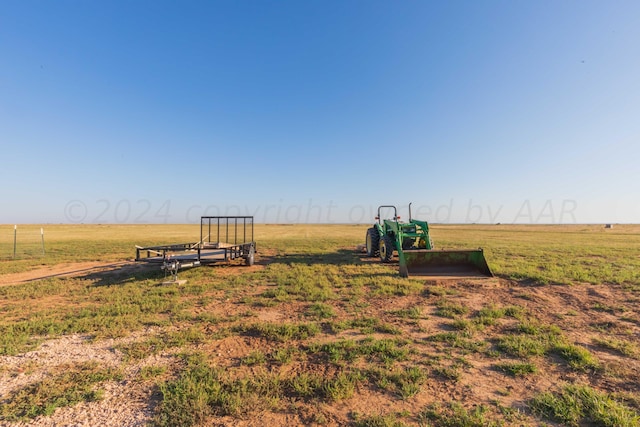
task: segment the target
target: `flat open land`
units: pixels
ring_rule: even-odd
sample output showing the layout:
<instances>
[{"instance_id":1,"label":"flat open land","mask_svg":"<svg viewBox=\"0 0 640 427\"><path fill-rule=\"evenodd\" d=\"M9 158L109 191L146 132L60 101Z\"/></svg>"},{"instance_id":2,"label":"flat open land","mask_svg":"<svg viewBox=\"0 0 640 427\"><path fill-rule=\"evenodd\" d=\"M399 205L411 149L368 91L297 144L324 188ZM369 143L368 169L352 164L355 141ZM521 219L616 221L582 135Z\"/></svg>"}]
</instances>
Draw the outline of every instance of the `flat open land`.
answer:
<instances>
[{"instance_id":1,"label":"flat open land","mask_svg":"<svg viewBox=\"0 0 640 427\"><path fill-rule=\"evenodd\" d=\"M289 426L293 425L410 426L640 426L640 225L616 225L610 230L601 225L542 226L494 225L432 225L433 242L440 248L483 248L494 278L399 278L397 264L383 264L361 252L367 225L255 225L256 264L249 267L237 262L180 271L184 284L162 284L165 278L159 266L132 262L136 246L191 242L199 239L199 225L45 225L46 254L42 254L40 225L20 226L17 253L13 259L13 226L0 226L0 426L147 426Z\"/></svg>"}]
</instances>

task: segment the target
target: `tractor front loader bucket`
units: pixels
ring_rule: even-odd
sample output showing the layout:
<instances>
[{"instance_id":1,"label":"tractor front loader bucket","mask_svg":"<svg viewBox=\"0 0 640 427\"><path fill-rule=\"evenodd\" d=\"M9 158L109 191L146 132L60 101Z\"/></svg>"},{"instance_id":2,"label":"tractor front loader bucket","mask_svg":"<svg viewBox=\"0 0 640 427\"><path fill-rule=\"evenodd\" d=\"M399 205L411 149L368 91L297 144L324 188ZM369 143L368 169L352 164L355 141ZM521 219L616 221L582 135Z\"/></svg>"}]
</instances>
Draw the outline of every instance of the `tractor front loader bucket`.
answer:
<instances>
[{"instance_id":1,"label":"tractor front loader bucket","mask_svg":"<svg viewBox=\"0 0 640 427\"><path fill-rule=\"evenodd\" d=\"M405 277L410 276L479 276L477 275L492 277L493 275L487 263L482 249L472 250L431 250L419 249L417 250L404 250L399 253L400 263L400 274Z\"/></svg>"}]
</instances>

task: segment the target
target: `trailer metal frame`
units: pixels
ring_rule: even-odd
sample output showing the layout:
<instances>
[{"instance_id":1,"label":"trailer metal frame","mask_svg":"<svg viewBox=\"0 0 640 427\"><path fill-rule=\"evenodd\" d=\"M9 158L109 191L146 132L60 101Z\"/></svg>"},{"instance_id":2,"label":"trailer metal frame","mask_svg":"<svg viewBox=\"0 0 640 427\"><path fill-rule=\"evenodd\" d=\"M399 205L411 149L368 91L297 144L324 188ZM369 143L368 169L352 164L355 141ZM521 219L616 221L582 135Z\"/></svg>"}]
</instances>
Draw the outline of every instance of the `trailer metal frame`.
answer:
<instances>
[{"instance_id":1,"label":"trailer metal frame","mask_svg":"<svg viewBox=\"0 0 640 427\"><path fill-rule=\"evenodd\" d=\"M136 246L136 256L135 261L162 264L161 268L165 271L166 276L169 272L173 277L176 282L179 269L234 260L240 258L244 259L246 265L253 265L257 249L254 237L254 221L253 216L201 216L200 221L200 241L192 243L181 243L147 246ZM211 237L215 236L215 240Z\"/></svg>"}]
</instances>

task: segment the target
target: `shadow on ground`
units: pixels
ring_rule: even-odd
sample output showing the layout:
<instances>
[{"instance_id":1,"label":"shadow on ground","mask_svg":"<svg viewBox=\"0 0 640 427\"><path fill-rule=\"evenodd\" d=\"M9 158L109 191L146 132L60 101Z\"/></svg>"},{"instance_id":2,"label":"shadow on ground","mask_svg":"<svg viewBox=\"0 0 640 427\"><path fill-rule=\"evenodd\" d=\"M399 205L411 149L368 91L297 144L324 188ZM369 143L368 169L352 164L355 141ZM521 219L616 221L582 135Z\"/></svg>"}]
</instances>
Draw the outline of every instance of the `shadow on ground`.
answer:
<instances>
[{"instance_id":1,"label":"shadow on ground","mask_svg":"<svg viewBox=\"0 0 640 427\"><path fill-rule=\"evenodd\" d=\"M80 277L83 279L94 281L93 286L104 286L121 285L130 282L147 280L152 279L156 280L164 278L164 273L158 264L149 264L144 263L140 264L132 264L100 271L95 271Z\"/></svg>"},{"instance_id":2,"label":"shadow on ground","mask_svg":"<svg viewBox=\"0 0 640 427\"><path fill-rule=\"evenodd\" d=\"M305 264L309 265L320 264L324 265L328 264L335 265L363 265L362 254L353 250L345 249L341 249L335 252L323 253L293 253L261 257L259 263L269 264L272 263L299 264Z\"/></svg>"}]
</instances>

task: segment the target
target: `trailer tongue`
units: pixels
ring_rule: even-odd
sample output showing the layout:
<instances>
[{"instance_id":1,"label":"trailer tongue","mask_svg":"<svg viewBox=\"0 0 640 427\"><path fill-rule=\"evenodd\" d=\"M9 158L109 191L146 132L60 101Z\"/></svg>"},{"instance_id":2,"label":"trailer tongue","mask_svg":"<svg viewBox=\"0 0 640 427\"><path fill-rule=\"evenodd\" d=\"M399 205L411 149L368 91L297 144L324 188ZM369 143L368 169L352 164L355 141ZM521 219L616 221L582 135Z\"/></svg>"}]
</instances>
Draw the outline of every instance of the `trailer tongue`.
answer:
<instances>
[{"instance_id":1,"label":"trailer tongue","mask_svg":"<svg viewBox=\"0 0 640 427\"><path fill-rule=\"evenodd\" d=\"M409 204L409 222L400 222L396 207L391 205L385 205L378 207L377 223L367 230L366 241L366 249L368 257L379 255L383 263L392 261L394 251L397 251L400 265L400 273L402 277L427 275L432 276L493 276L484 256L483 249L439 250L434 249L433 243L429 234L429 227L426 221L415 220L411 218L411 204ZM381 220L381 209L392 209L394 214L392 218Z\"/></svg>"}]
</instances>

